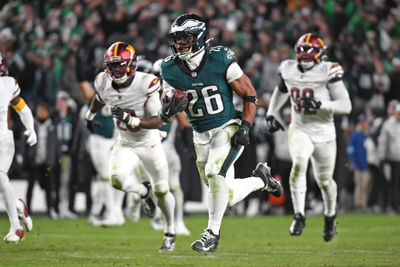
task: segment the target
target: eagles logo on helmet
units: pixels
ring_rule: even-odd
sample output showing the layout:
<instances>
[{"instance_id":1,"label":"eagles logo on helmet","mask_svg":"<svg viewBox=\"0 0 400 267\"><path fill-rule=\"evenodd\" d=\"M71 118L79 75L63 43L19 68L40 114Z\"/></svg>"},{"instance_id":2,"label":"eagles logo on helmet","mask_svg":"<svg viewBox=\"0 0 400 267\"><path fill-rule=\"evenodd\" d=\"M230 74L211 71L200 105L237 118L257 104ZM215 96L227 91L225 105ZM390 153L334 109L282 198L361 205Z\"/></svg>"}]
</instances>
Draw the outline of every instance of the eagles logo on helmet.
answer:
<instances>
[{"instance_id":1,"label":"eagles logo on helmet","mask_svg":"<svg viewBox=\"0 0 400 267\"><path fill-rule=\"evenodd\" d=\"M129 78L134 76L137 66L137 59L136 55L135 50L131 45L124 42L116 42L111 45L107 50L104 59L104 63L106 70L106 72L113 82L120 85L126 82Z\"/></svg>"},{"instance_id":2,"label":"eagles logo on helmet","mask_svg":"<svg viewBox=\"0 0 400 267\"><path fill-rule=\"evenodd\" d=\"M305 70L308 70L312 68L321 61L324 52L326 48L322 39L315 34L311 33L306 33L299 38L295 46L296 57L300 66Z\"/></svg>"},{"instance_id":3,"label":"eagles logo on helmet","mask_svg":"<svg viewBox=\"0 0 400 267\"><path fill-rule=\"evenodd\" d=\"M174 56L178 56L182 60L186 60L192 57L194 54L203 49L207 46L210 40L208 37L208 22L202 18L194 14L183 14L176 19L172 24L168 36L169 40L169 44L173 52ZM190 47L189 51L184 51L186 50L181 47Z\"/></svg>"}]
</instances>

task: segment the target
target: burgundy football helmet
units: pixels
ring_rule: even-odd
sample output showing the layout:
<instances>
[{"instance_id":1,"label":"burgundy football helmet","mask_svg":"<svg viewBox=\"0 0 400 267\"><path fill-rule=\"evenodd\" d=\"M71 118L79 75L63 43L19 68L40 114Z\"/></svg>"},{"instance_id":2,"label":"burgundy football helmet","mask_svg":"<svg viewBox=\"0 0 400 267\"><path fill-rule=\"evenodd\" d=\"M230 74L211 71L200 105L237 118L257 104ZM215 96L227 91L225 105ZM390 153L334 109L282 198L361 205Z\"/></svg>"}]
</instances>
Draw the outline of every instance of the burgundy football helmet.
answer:
<instances>
[{"instance_id":1,"label":"burgundy football helmet","mask_svg":"<svg viewBox=\"0 0 400 267\"><path fill-rule=\"evenodd\" d=\"M326 48L322 39L315 34L311 33L306 33L299 38L295 46L296 57L301 67L306 70L310 69L320 62L323 54Z\"/></svg>"},{"instance_id":2,"label":"burgundy football helmet","mask_svg":"<svg viewBox=\"0 0 400 267\"><path fill-rule=\"evenodd\" d=\"M124 42L116 42L111 45L107 50L104 57L104 63L106 70L106 72L113 81L117 84L122 84L127 81L130 77L134 76L137 66L137 59L136 55L135 50L131 45Z\"/></svg>"}]
</instances>

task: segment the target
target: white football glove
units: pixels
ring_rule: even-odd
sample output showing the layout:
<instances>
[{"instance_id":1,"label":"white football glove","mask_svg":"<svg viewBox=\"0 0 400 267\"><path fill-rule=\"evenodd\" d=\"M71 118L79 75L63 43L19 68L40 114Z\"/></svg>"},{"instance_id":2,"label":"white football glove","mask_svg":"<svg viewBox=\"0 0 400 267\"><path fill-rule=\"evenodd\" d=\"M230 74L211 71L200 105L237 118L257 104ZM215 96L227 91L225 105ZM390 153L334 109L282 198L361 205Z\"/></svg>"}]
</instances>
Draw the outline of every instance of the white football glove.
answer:
<instances>
[{"instance_id":1,"label":"white football glove","mask_svg":"<svg viewBox=\"0 0 400 267\"><path fill-rule=\"evenodd\" d=\"M35 145L37 142L37 136L35 131L33 130L35 129L27 129L24 133L25 136L27 136L27 141L25 142L31 146Z\"/></svg>"}]
</instances>

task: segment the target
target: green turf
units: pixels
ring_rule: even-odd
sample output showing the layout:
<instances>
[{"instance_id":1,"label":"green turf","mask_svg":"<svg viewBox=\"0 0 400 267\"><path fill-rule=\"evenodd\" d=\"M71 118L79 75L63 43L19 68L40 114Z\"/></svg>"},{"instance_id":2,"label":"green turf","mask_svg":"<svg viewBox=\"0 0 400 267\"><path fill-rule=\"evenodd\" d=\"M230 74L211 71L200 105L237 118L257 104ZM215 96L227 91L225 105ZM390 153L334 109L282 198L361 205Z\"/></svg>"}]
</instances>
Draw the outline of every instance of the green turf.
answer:
<instances>
[{"instance_id":1,"label":"green turf","mask_svg":"<svg viewBox=\"0 0 400 267\"><path fill-rule=\"evenodd\" d=\"M291 221L291 216L269 216L253 218L235 217L225 217L221 231L221 238L218 251L214 254L202 255L191 250L190 243L199 237L207 221L207 216L191 216L186 218L186 224L193 234L189 237L178 237L175 251L171 253L159 253L158 250L161 245L162 233L151 230L149 219L143 219L136 223L128 221L124 226L116 228L102 228L90 226L84 219L74 220L52 220L41 217L34 218L34 230L26 235L25 240L18 244L0 244L0 266L164 266L400 266L400 216L370 215L351 214L338 217L338 235L330 242L324 242L322 236L323 216L307 217L306 226L301 237L291 237L287 231ZM3 214L0 218L0 234L2 238L7 232L9 225L8 219Z\"/></svg>"}]
</instances>

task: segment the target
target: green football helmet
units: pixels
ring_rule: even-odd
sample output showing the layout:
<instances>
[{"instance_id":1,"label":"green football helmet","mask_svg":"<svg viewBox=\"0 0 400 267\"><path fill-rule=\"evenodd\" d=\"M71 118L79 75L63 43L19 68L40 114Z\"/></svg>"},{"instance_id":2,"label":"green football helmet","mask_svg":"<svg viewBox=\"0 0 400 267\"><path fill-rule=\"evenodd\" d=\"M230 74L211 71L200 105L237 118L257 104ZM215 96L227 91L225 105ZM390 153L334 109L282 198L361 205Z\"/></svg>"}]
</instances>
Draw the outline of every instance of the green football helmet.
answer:
<instances>
[{"instance_id":1,"label":"green football helmet","mask_svg":"<svg viewBox=\"0 0 400 267\"><path fill-rule=\"evenodd\" d=\"M169 40L169 44L173 52L174 56L178 56L182 60L186 60L193 56L197 52L203 49L208 45L209 41L208 37L209 29L208 22L202 18L194 14L183 14L177 18L172 24L168 36ZM182 45L191 46L190 50L185 52L180 51L179 47Z\"/></svg>"}]
</instances>

